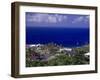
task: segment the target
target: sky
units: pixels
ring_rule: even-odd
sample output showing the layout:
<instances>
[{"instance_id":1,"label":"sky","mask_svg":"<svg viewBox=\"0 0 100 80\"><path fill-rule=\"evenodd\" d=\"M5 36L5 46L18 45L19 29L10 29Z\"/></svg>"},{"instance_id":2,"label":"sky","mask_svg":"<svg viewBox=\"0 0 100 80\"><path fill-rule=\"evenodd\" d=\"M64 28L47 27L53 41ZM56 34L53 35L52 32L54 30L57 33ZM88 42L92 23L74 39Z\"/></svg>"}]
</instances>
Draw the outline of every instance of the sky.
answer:
<instances>
[{"instance_id":1,"label":"sky","mask_svg":"<svg viewBox=\"0 0 100 80\"><path fill-rule=\"evenodd\" d=\"M59 28L65 27L63 28L89 28L89 15L85 15L75 14L65 14L51 13L38 13L30 12L26 12L26 27L58 27L56 28L60 27Z\"/></svg>"}]
</instances>

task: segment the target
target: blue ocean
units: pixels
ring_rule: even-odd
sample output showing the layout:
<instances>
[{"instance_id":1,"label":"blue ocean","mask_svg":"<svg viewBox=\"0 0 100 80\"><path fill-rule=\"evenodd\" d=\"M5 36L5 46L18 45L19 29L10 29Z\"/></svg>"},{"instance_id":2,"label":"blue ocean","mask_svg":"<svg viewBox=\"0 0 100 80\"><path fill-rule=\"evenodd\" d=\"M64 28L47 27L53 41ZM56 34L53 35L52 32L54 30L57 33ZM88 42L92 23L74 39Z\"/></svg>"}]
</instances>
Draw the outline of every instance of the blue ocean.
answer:
<instances>
[{"instance_id":1,"label":"blue ocean","mask_svg":"<svg viewBox=\"0 0 100 80\"><path fill-rule=\"evenodd\" d=\"M55 43L59 45L61 45L65 47L77 47L89 44L89 28L65 28L61 27L63 28L59 27L61 28L49 27L26 27L26 44L42 44Z\"/></svg>"}]
</instances>

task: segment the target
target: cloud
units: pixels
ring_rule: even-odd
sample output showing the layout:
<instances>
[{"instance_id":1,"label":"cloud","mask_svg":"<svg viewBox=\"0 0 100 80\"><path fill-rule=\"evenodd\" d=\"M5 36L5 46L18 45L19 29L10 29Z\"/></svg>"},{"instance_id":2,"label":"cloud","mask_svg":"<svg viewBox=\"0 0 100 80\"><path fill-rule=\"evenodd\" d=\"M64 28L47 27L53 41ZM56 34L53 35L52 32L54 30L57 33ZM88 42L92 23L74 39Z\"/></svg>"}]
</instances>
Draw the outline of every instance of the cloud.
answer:
<instances>
[{"instance_id":1,"label":"cloud","mask_svg":"<svg viewBox=\"0 0 100 80\"><path fill-rule=\"evenodd\" d=\"M27 21L30 22L43 23L41 22L48 23L56 23L60 22L58 23L65 21L67 21L67 16L63 15L55 14L49 14L45 13L47 14L43 13L44 14L38 13L34 13L36 14L27 14Z\"/></svg>"},{"instance_id":2,"label":"cloud","mask_svg":"<svg viewBox=\"0 0 100 80\"><path fill-rule=\"evenodd\" d=\"M48 15L46 20L45 21L45 22L52 23L57 23L58 21L56 17L54 16L50 16Z\"/></svg>"},{"instance_id":3,"label":"cloud","mask_svg":"<svg viewBox=\"0 0 100 80\"><path fill-rule=\"evenodd\" d=\"M63 14L59 14L53 13L55 14L49 13L32 13L28 12L26 15L26 22L27 24L25 25L32 27L32 26L36 26L43 27L41 26L46 27L79 27L86 26L86 28L89 24L89 16L87 15L79 15L65 14L67 15Z\"/></svg>"},{"instance_id":4,"label":"cloud","mask_svg":"<svg viewBox=\"0 0 100 80\"><path fill-rule=\"evenodd\" d=\"M27 21L32 22L39 22L43 21L43 17L44 18L48 15L44 14L28 14L27 17Z\"/></svg>"},{"instance_id":5,"label":"cloud","mask_svg":"<svg viewBox=\"0 0 100 80\"><path fill-rule=\"evenodd\" d=\"M73 19L72 23L77 23L82 22L82 23L90 21L89 20L89 16L81 16L79 17L78 17L74 19Z\"/></svg>"},{"instance_id":6,"label":"cloud","mask_svg":"<svg viewBox=\"0 0 100 80\"><path fill-rule=\"evenodd\" d=\"M85 22L89 22L89 16L86 16L85 18Z\"/></svg>"}]
</instances>

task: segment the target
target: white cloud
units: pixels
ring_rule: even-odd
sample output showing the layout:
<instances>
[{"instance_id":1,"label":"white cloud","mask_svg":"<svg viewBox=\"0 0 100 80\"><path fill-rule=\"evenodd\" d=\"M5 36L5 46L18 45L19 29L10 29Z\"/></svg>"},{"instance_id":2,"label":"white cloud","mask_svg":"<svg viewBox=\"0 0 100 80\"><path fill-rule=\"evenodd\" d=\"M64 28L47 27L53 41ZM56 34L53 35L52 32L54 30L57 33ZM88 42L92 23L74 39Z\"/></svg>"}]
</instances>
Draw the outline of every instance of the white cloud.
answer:
<instances>
[{"instance_id":1,"label":"white cloud","mask_svg":"<svg viewBox=\"0 0 100 80\"><path fill-rule=\"evenodd\" d=\"M86 16L85 18L85 22L88 22L89 20L89 16Z\"/></svg>"},{"instance_id":2,"label":"white cloud","mask_svg":"<svg viewBox=\"0 0 100 80\"><path fill-rule=\"evenodd\" d=\"M81 16L76 18L71 22L73 23L86 22L90 21L89 20L89 16Z\"/></svg>"},{"instance_id":3,"label":"white cloud","mask_svg":"<svg viewBox=\"0 0 100 80\"><path fill-rule=\"evenodd\" d=\"M56 17L52 16L48 16L46 20L47 20L47 22L53 23L57 23L58 22Z\"/></svg>"},{"instance_id":4,"label":"white cloud","mask_svg":"<svg viewBox=\"0 0 100 80\"><path fill-rule=\"evenodd\" d=\"M71 22L74 23L75 23L83 21L84 17L82 16L76 18Z\"/></svg>"},{"instance_id":5,"label":"white cloud","mask_svg":"<svg viewBox=\"0 0 100 80\"><path fill-rule=\"evenodd\" d=\"M37 13L39 14L27 15L27 21L32 22L41 22L50 23L54 23L63 22L65 19L67 22L67 16L63 15L55 14L47 14L43 13L45 14Z\"/></svg>"}]
</instances>

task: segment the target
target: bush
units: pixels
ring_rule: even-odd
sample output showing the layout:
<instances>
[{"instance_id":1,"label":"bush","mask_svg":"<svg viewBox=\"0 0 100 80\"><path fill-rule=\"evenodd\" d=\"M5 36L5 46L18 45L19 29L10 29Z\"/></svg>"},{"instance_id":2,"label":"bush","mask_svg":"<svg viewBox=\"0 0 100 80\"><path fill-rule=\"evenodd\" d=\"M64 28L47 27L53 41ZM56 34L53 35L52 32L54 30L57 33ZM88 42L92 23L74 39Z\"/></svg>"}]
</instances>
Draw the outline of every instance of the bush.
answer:
<instances>
[{"instance_id":1,"label":"bush","mask_svg":"<svg viewBox=\"0 0 100 80\"><path fill-rule=\"evenodd\" d=\"M70 65L72 62L71 57L70 57L66 55L60 55L58 56L57 56L53 59L48 61L48 65L55 65L53 66L60 65Z\"/></svg>"}]
</instances>

